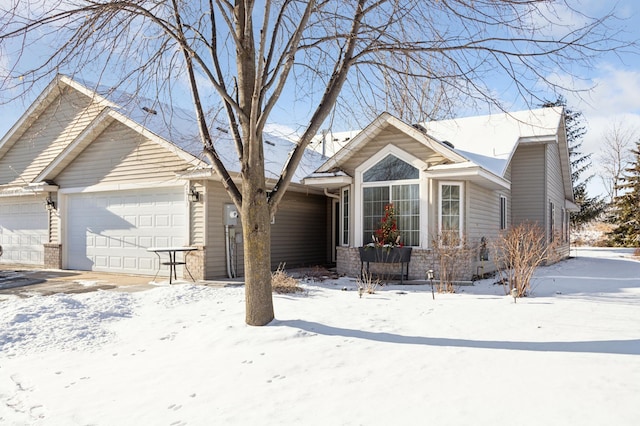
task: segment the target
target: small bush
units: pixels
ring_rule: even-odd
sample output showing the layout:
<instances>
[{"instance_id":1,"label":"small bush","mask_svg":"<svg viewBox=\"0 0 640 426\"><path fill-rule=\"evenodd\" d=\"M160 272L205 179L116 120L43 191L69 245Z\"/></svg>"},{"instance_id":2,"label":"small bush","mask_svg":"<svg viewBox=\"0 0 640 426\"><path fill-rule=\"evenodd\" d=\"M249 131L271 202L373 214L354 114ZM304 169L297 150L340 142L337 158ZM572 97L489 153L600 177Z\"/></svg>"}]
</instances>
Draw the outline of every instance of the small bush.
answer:
<instances>
[{"instance_id":1,"label":"small bush","mask_svg":"<svg viewBox=\"0 0 640 426\"><path fill-rule=\"evenodd\" d=\"M465 237L461 237L456 233L446 232L435 237L432 241L432 247L438 263L439 279L438 292L442 293L446 292L451 293L455 293L455 283L462 280L469 270L473 253L472 248L468 245Z\"/></svg>"},{"instance_id":2,"label":"small bush","mask_svg":"<svg viewBox=\"0 0 640 426\"><path fill-rule=\"evenodd\" d=\"M363 275L357 278L358 291L360 298L365 293L370 294L374 294L376 289L380 285L381 281L379 278L374 278L372 273L366 271Z\"/></svg>"},{"instance_id":3,"label":"small bush","mask_svg":"<svg viewBox=\"0 0 640 426\"><path fill-rule=\"evenodd\" d=\"M284 294L302 292L305 290L299 286L299 281L286 273L284 269L284 264L280 264L277 270L272 273L272 288L273 292L280 294Z\"/></svg>"},{"instance_id":4,"label":"small bush","mask_svg":"<svg viewBox=\"0 0 640 426\"><path fill-rule=\"evenodd\" d=\"M503 232L494 243L493 248L494 256L498 269L499 282L504 284L506 294L515 294L516 298L526 296L530 290L531 280L536 268L547 261L554 260L557 255L555 243L547 244L544 230L538 224L524 223ZM559 237L554 240L559 242Z\"/></svg>"}]
</instances>

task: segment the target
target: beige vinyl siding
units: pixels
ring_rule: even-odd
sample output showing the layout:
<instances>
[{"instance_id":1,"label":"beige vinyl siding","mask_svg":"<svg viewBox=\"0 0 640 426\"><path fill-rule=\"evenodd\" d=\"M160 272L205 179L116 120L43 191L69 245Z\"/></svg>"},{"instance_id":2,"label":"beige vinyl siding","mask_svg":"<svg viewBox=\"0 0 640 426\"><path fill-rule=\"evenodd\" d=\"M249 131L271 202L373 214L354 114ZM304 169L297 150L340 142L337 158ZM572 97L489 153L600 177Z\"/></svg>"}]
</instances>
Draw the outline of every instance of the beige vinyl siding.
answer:
<instances>
[{"instance_id":1,"label":"beige vinyl siding","mask_svg":"<svg viewBox=\"0 0 640 426\"><path fill-rule=\"evenodd\" d=\"M225 228L223 222L223 213L224 205L232 202L221 183L212 181L206 182L206 200L207 204L206 213L206 218L202 218L206 221L206 266L205 275L206 279L218 278L227 276L225 251ZM236 256L232 260L237 267L236 272L238 276L242 276L244 271L243 264L243 244L237 244ZM234 230L237 234L242 234L242 228L240 220L238 220L238 225Z\"/></svg>"},{"instance_id":2,"label":"beige vinyl siding","mask_svg":"<svg viewBox=\"0 0 640 426\"><path fill-rule=\"evenodd\" d=\"M60 209L57 209L49 211L49 243L61 243L60 234ZM59 202L57 194L51 194L51 198L55 203L57 208L59 206ZM43 205L47 202L43 200Z\"/></svg>"},{"instance_id":3,"label":"beige vinyl siding","mask_svg":"<svg viewBox=\"0 0 640 426\"><path fill-rule=\"evenodd\" d=\"M66 90L63 95L57 97L20 137L0 160L0 184L23 184L31 181L60 154L63 149L78 136L81 131L98 115L102 108L96 104L92 103L89 98L75 91Z\"/></svg>"},{"instance_id":4,"label":"beige vinyl siding","mask_svg":"<svg viewBox=\"0 0 640 426\"><path fill-rule=\"evenodd\" d=\"M513 225L517 225L525 221L537 222L540 226L544 226L546 222L547 201L545 197L545 144L530 145L520 144L516 150L511 161L511 217Z\"/></svg>"},{"instance_id":5,"label":"beige vinyl siding","mask_svg":"<svg viewBox=\"0 0 640 426\"><path fill-rule=\"evenodd\" d=\"M291 192L286 193L275 217L275 221L271 229L272 253L272 269L277 268L280 263L286 263L287 268L305 265L327 264L329 219L327 203L331 202L323 196Z\"/></svg>"},{"instance_id":6,"label":"beige vinyl siding","mask_svg":"<svg viewBox=\"0 0 640 426\"><path fill-rule=\"evenodd\" d=\"M558 242L562 247L561 249L566 257L570 254L568 244L563 244L562 239L563 209L565 204L565 194L560 159L558 144L547 144L546 149L547 175L547 195L548 199L546 208L549 209L548 203L553 202L555 207L554 224L554 233L559 240ZM547 222L546 230L547 234L547 238L551 238L549 226ZM551 213L547 209L547 216Z\"/></svg>"},{"instance_id":7,"label":"beige vinyl siding","mask_svg":"<svg viewBox=\"0 0 640 426\"><path fill-rule=\"evenodd\" d=\"M271 229L271 266L274 271L282 262L289 268L304 265L325 264L328 260L328 200L323 196L287 191L280 205ZM213 279L227 276L225 249L225 229L223 219L224 205L232 203L226 191L219 182L208 181L206 188L207 212L206 223L207 227L206 256L206 279ZM235 244L235 255L231 260L235 268L236 275L240 277L244 275L244 262L243 243ZM241 236L243 228L239 217L238 224L232 231ZM244 236L237 239L243 242Z\"/></svg>"},{"instance_id":8,"label":"beige vinyl siding","mask_svg":"<svg viewBox=\"0 0 640 426\"><path fill-rule=\"evenodd\" d=\"M366 161L387 145L392 144L417 158L429 163L440 163L444 158L426 146L416 142L416 140L397 130L391 129L385 129L378 135L364 146L341 166L344 171L353 176L357 167L361 164Z\"/></svg>"},{"instance_id":9,"label":"beige vinyl siding","mask_svg":"<svg viewBox=\"0 0 640 426\"><path fill-rule=\"evenodd\" d=\"M190 188L194 188L200 195L200 201L196 202L192 202L188 201L189 209L189 222L190 226L189 235L189 245L204 246L205 244L205 221L206 207L205 198L206 196L204 183L200 181L196 182L194 181L189 184L187 188L187 201L189 196L188 192Z\"/></svg>"},{"instance_id":10,"label":"beige vinyl siding","mask_svg":"<svg viewBox=\"0 0 640 426\"><path fill-rule=\"evenodd\" d=\"M497 239L500 229L500 195L508 196L505 192L500 192L486 189L468 181L466 188L467 188L467 210L466 233L469 244L474 245L479 243L481 238L485 237L489 240ZM507 206L507 214L509 210L509 206Z\"/></svg>"},{"instance_id":11,"label":"beige vinyl siding","mask_svg":"<svg viewBox=\"0 0 640 426\"><path fill-rule=\"evenodd\" d=\"M114 121L74 161L54 179L62 187L71 188L113 183L132 183L147 184L153 181L161 183L173 183L177 181L175 173L186 169L189 165L175 153L143 137L118 121Z\"/></svg>"}]
</instances>

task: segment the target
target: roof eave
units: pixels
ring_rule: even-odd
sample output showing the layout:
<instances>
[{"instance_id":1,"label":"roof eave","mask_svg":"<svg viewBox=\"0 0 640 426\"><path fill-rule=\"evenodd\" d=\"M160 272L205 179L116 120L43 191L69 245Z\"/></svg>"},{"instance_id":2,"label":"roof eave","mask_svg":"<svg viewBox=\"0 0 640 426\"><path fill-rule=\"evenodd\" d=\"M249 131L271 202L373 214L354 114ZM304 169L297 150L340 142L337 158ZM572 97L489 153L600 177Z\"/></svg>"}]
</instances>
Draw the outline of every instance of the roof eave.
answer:
<instances>
[{"instance_id":1,"label":"roof eave","mask_svg":"<svg viewBox=\"0 0 640 426\"><path fill-rule=\"evenodd\" d=\"M330 189L334 189L342 187L349 185L353 183L353 177L346 175L342 175L338 176L313 176L307 177L303 179L303 184L307 186L323 188Z\"/></svg>"},{"instance_id":2,"label":"roof eave","mask_svg":"<svg viewBox=\"0 0 640 426\"><path fill-rule=\"evenodd\" d=\"M458 164L439 166L435 166L428 169L424 172L427 177L441 180L445 179L468 180L488 189L495 190L508 190L512 187L509 181L486 170L479 166L466 163L464 164Z\"/></svg>"}]
</instances>

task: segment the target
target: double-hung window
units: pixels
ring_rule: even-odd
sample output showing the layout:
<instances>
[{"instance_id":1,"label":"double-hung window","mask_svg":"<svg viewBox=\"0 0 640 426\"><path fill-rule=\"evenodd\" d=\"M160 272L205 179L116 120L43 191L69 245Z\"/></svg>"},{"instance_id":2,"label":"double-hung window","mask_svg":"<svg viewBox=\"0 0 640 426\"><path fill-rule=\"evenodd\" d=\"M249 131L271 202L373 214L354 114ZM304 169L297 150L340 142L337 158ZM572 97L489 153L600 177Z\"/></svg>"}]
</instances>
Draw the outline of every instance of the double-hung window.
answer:
<instances>
[{"instance_id":1,"label":"double-hung window","mask_svg":"<svg viewBox=\"0 0 640 426\"><path fill-rule=\"evenodd\" d=\"M362 204L363 242L366 244L372 241L373 236L378 228L383 217L385 205L392 203L395 207L397 224L401 237L401 242L407 246L420 246L420 208L419 185L419 169L390 153L384 158L363 173Z\"/></svg>"},{"instance_id":2,"label":"double-hung window","mask_svg":"<svg viewBox=\"0 0 640 426\"><path fill-rule=\"evenodd\" d=\"M461 183L453 183L441 182L439 188L440 201L439 218L440 233L452 237L462 238L463 187Z\"/></svg>"}]
</instances>

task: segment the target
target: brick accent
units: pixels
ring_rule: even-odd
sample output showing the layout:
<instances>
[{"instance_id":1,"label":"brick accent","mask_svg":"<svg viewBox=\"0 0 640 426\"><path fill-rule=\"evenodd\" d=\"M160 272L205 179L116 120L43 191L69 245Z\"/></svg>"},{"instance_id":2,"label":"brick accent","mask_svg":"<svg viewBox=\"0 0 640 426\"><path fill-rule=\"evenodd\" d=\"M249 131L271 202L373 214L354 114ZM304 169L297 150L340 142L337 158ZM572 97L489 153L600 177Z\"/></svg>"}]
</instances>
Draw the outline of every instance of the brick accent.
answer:
<instances>
[{"instance_id":1,"label":"brick accent","mask_svg":"<svg viewBox=\"0 0 640 426\"><path fill-rule=\"evenodd\" d=\"M186 265L189 271L195 280L205 280L205 270L206 248L203 246L195 246L199 250L187 253L186 256ZM186 270L184 270L183 275L183 279L189 279L191 278Z\"/></svg>"},{"instance_id":2,"label":"brick accent","mask_svg":"<svg viewBox=\"0 0 640 426\"><path fill-rule=\"evenodd\" d=\"M43 267L49 269L62 269L62 245L55 243L44 243L44 263Z\"/></svg>"}]
</instances>

